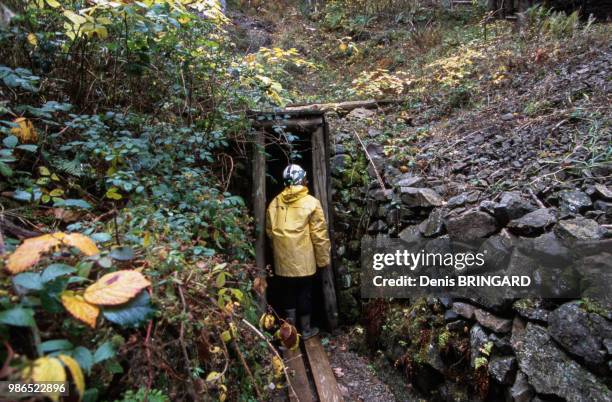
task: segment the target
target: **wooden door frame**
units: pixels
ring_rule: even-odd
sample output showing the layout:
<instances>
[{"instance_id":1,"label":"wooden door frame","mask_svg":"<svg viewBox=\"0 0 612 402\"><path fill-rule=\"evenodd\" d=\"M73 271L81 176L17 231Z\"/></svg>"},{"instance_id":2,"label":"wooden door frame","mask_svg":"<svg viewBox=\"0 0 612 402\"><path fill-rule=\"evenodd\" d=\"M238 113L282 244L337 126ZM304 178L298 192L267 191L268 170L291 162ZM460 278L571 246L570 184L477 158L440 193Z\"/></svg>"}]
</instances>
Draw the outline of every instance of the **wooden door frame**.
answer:
<instances>
[{"instance_id":1,"label":"wooden door frame","mask_svg":"<svg viewBox=\"0 0 612 402\"><path fill-rule=\"evenodd\" d=\"M332 247L332 256L330 266L321 271L324 300L325 316L329 330L334 330L338 324L338 303L336 290L337 286L335 278L337 274L334 262L335 250L332 230L333 226L333 215L331 191L331 182L329 140L329 127L322 112L307 113L299 112L281 112L271 114L274 115L283 116L283 125L288 127L295 126L311 129L310 137L312 152L313 171L312 180L315 196L321 202L328 225L328 232ZM255 248L256 264L261 273L265 272L266 264L265 248L267 239L265 231L266 197L266 182L265 129L271 127L270 120L258 120L257 116L269 116L271 113L253 113L251 117L255 127L255 139L252 158L253 164L252 176L253 190L253 212L255 220L256 234ZM265 305L266 301L262 299L261 303Z\"/></svg>"}]
</instances>

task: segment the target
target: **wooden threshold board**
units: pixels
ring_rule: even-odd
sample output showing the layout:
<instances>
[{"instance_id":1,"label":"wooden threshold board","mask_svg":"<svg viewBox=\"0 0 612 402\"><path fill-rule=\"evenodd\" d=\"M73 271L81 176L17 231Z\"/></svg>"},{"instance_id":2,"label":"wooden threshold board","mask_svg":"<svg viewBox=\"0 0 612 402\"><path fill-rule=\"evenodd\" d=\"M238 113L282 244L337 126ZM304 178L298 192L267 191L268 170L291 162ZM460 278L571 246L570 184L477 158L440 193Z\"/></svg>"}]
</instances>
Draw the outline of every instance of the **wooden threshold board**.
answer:
<instances>
[{"instance_id":1,"label":"wooden threshold board","mask_svg":"<svg viewBox=\"0 0 612 402\"><path fill-rule=\"evenodd\" d=\"M290 383L298 397L297 399L290 389L288 389L289 399L293 402L315 402L316 400L312 392L308 379L303 356L300 349L295 350L284 350L283 355L285 363L289 370L293 375L290 376Z\"/></svg>"},{"instance_id":2,"label":"wooden threshold board","mask_svg":"<svg viewBox=\"0 0 612 402\"><path fill-rule=\"evenodd\" d=\"M338 386L327 356L318 336L309 339L304 342L312 376L313 376L320 402L343 402L343 398Z\"/></svg>"}]
</instances>

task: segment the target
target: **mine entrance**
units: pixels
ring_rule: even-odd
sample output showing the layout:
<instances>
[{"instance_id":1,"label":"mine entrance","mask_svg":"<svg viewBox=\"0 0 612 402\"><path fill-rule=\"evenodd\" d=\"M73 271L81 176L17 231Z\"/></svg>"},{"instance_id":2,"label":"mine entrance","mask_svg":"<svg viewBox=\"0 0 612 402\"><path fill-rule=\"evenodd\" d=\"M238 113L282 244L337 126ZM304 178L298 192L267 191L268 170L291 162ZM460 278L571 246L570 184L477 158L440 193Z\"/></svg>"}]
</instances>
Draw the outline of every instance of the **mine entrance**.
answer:
<instances>
[{"instance_id":1,"label":"mine entrance","mask_svg":"<svg viewBox=\"0 0 612 402\"><path fill-rule=\"evenodd\" d=\"M282 171L290 163L297 163L307 171L309 193L320 200L330 229L332 225L331 193L329 167L329 135L323 112L289 112L284 111L271 113L256 112L251 115L256 138L251 157L252 175L252 207L256 222L256 260L259 268L263 269L267 266L274 267L271 245L265 233L265 212L268 205L272 200L284 187L282 181ZM332 331L337 325L338 315L333 258L332 265L328 269L318 270L313 291L313 319L315 324ZM278 306L278 284L272 276L268 281L267 302L280 313ZM330 230L330 240L334 241Z\"/></svg>"}]
</instances>

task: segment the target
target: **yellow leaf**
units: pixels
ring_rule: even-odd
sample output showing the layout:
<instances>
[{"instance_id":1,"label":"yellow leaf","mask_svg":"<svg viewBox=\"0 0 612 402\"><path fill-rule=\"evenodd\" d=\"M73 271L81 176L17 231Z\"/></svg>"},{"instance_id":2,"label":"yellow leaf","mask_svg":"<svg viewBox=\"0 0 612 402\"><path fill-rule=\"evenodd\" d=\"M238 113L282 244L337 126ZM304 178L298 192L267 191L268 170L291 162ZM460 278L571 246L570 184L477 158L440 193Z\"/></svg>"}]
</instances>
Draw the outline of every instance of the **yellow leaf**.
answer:
<instances>
[{"instance_id":1,"label":"yellow leaf","mask_svg":"<svg viewBox=\"0 0 612 402\"><path fill-rule=\"evenodd\" d=\"M63 195L64 194L64 190L62 189L54 189L48 194L52 197L58 197Z\"/></svg>"},{"instance_id":2,"label":"yellow leaf","mask_svg":"<svg viewBox=\"0 0 612 402\"><path fill-rule=\"evenodd\" d=\"M75 318L85 323L94 329L96 326L96 321L100 311L98 307L85 301L82 295L78 295L71 291L64 291L61 295L61 302L68 312Z\"/></svg>"},{"instance_id":3,"label":"yellow leaf","mask_svg":"<svg viewBox=\"0 0 612 402\"><path fill-rule=\"evenodd\" d=\"M232 340L232 336L229 330L225 330L227 331L223 331L220 336L222 341L225 343L227 343Z\"/></svg>"},{"instance_id":4,"label":"yellow leaf","mask_svg":"<svg viewBox=\"0 0 612 402\"><path fill-rule=\"evenodd\" d=\"M12 134L19 138L21 143L31 142L35 142L38 137L37 132L32 123L29 119L23 117L19 117L12 121L19 126L11 128L11 134Z\"/></svg>"},{"instance_id":5,"label":"yellow leaf","mask_svg":"<svg viewBox=\"0 0 612 402\"><path fill-rule=\"evenodd\" d=\"M75 247L88 256L94 255L100 253L94 242L86 236L78 233L68 234L61 232L52 233L25 240L9 257L7 261L6 268L10 273L15 274L24 271L38 263L43 254L49 252L50 250L63 244L70 246Z\"/></svg>"},{"instance_id":6,"label":"yellow leaf","mask_svg":"<svg viewBox=\"0 0 612 402\"><path fill-rule=\"evenodd\" d=\"M220 373L215 371L212 371L207 375L206 380L208 382L213 382L220 378Z\"/></svg>"},{"instance_id":7,"label":"yellow leaf","mask_svg":"<svg viewBox=\"0 0 612 402\"><path fill-rule=\"evenodd\" d=\"M106 192L105 197L110 198L108 199L118 200L122 199L122 195L118 193L118 189L116 187L112 187Z\"/></svg>"},{"instance_id":8,"label":"yellow leaf","mask_svg":"<svg viewBox=\"0 0 612 402\"><path fill-rule=\"evenodd\" d=\"M83 373L79 365L76 360L69 356L65 355L59 355L58 357L64 364L70 372L74 383L76 387L79 394L79 400L81 399L85 390L85 381Z\"/></svg>"},{"instance_id":9,"label":"yellow leaf","mask_svg":"<svg viewBox=\"0 0 612 402\"><path fill-rule=\"evenodd\" d=\"M67 377L61 362L57 358L49 357L40 357L34 361L32 365L28 366L22 370L22 377L25 381L42 382L65 382ZM57 401L59 400L59 395L55 394L48 395L52 400Z\"/></svg>"},{"instance_id":10,"label":"yellow leaf","mask_svg":"<svg viewBox=\"0 0 612 402\"><path fill-rule=\"evenodd\" d=\"M60 238L52 234L48 234L25 240L9 257L6 265L7 269L10 273L15 274L26 270L37 263L40 259L42 255L60 244L61 242Z\"/></svg>"},{"instance_id":11,"label":"yellow leaf","mask_svg":"<svg viewBox=\"0 0 612 402\"><path fill-rule=\"evenodd\" d=\"M341 43L339 46L339 50L343 52L345 52L348 48L348 47L345 43Z\"/></svg>"},{"instance_id":12,"label":"yellow leaf","mask_svg":"<svg viewBox=\"0 0 612 402\"><path fill-rule=\"evenodd\" d=\"M86 255L89 256L95 255L101 253L93 241L88 237L82 234L78 233L73 233L64 236L63 243L65 244L74 247L78 249Z\"/></svg>"},{"instance_id":13,"label":"yellow leaf","mask_svg":"<svg viewBox=\"0 0 612 402\"><path fill-rule=\"evenodd\" d=\"M30 33L27 35L27 39L28 41L32 46L36 46L38 43L36 35L32 33Z\"/></svg>"},{"instance_id":14,"label":"yellow leaf","mask_svg":"<svg viewBox=\"0 0 612 402\"><path fill-rule=\"evenodd\" d=\"M50 176L51 173L47 167L41 166L40 168L39 166L39 171L42 176Z\"/></svg>"},{"instance_id":15,"label":"yellow leaf","mask_svg":"<svg viewBox=\"0 0 612 402\"><path fill-rule=\"evenodd\" d=\"M53 8L57 8L61 6L61 4L56 0L46 0L46 2L49 6Z\"/></svg>"},{"instance_id":16,"label":"yellow leaf","mask_svg":"<svg viewBox=\"0 0 612 402\"><path fill-rule=\"evenodd\" d=\"M150 286L150 282L139 272L131 270L120 270L103 276L96 282L86 289L84 295L84 299L91 304L102 305L117 305L125 303L131 299L143 289Z\"/></svg>"},{"instance_id":17,"label":"yellow leaf","mask_svg":"<svg viewBox=\"0 0 612 402\"><path fill-rule=\"evenodd\" d=\"M282 360L277 356L275 354L272 359L273 370L275 379L281 379L284 373L284 364Z\"/></svg>"},{"instance_id":18,"label":"yellow leaf","mask_svg":"<svg viewBox=\"0 0 612 402\"><path fill-rule=\"evenodd\" d=\"M65 10L64 12L64 16L70 20L75 26L75 31L78 30L78 27L88 21L87 20L86 18L74 12L69 10Z\"/></svg>"},{"instance_id":19,"label":"yellow leaf","mask_svg":"<svg viewBox=\"0 0 612 402\"><path fill-rule=\"evenodd\" d=\"M25 368L22 372L22 376L24 380L32 380L38 382L62 382L66 381L66 373L61 363L58 359L51 357L40 357L34 361L32 365Z\"/></svg>"}]
</instances>

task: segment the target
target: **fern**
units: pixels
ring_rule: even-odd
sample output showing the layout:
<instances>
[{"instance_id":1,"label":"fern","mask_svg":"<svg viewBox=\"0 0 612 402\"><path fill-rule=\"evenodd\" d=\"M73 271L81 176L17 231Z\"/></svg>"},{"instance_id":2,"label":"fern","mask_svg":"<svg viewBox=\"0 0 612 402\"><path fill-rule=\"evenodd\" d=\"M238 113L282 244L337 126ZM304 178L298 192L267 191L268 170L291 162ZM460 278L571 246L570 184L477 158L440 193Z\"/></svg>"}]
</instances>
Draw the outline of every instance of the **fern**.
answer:
<instances>
[{"instance_id":1,"label":"fern","mask_svg":"<svg viewBox=\"0 0 612 402\"><path fill-rule=\"evenodd\" d=\"M65 173L76 177L80 177L84 176L85 172L82 166L82 164L78 158L71 160L61 158L57 158L51 163L55 168Z\"/></svg>"}]
</instances>

